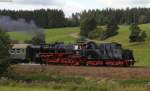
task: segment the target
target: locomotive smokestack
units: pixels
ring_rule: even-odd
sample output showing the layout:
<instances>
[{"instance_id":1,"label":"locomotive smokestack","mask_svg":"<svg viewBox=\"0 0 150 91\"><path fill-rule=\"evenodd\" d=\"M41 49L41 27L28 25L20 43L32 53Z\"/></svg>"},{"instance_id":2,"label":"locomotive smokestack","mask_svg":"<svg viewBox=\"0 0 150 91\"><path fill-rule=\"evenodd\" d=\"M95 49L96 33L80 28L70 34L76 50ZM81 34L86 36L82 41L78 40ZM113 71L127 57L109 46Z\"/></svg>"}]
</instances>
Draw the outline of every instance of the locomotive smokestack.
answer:
<instances>
[{"instance_id":1,"label":"locomotive smokestack","mask_svg":"<svg viewBox=\"0 0 150 91\"><path fill-rule=\"evenodd\" d=\"M15 31L21 31L29 34L33 36L34 38L35 36L43 40L45 40L45 37L44 30L36 26L36 25L32 19L30 22L26 22L26 20L22 18L20 18L16 20L15 20L8 16L0 16L0 28L1 28L6 31L8 32Z\"/></svg>"}]
</instances>

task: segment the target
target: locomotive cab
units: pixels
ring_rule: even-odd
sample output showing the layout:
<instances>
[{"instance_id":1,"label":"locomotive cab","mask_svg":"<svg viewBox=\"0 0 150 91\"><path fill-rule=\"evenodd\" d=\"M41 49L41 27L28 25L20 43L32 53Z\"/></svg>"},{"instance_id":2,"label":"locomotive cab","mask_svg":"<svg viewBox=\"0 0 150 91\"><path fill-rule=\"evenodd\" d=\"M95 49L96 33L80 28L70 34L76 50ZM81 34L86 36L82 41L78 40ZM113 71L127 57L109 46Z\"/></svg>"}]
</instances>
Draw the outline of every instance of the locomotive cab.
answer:
<instances>
[{"instance_id":1,"label":"locomotive cab","mask_svg":"<svg viewBox=\"0 0 150 91\"><path fill-rule=\"evenodd\" d=\"M133 51L132 50L124 49L123 51L123 55L122 55L124 60L126 60L130 63L128 64L133 66L135 62L134 56L133 55Z\"/></svg>"}]
</instances>

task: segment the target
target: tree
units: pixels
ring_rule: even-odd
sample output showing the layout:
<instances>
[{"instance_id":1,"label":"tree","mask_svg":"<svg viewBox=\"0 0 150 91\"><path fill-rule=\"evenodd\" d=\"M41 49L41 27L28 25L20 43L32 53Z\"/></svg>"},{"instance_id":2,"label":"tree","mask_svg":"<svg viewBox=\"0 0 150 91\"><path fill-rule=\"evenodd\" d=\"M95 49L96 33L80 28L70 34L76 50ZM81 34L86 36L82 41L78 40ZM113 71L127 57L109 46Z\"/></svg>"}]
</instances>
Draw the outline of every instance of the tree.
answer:
<instances>
[{"instance_id":1,"label":"tree","mask_svg":"<svg viewBox=\"0 0 150 91\"><path fill-rule=\"evenodd\" d=\"M141 41L145 41L145 40L147 37L147 35L145 31L142 31L141 36Z\"/></svg>"},{"instance_id":2,"label":"tree","mask_svg":"<svg viewBox=\"0 0 150 91\"><path fill-rule=\"evenodd\" d=\"M119 28L116 22L115 18L113 18L109 19L109 22L108 22L106 31L103 33L103 37L100 39L104 40L110 37L114 36L118 34L118 30Z\"/></svg>"},{"instance_id":3,"label":"tree","mask_svg":"<svg viewBox=\"0 0 150 91\"><path fill-rule=\"evenodd\" d=\"M87 17L81 21L80 28L81 32L80 30L80 35L83 36L88 37L88 34L95 29L96 29L97 25L97 24L96 20L92 17Z\"/></svg>"},{"instance_id":4,"label":"tree","mask_svg":"<svg viewBox=\"0 0 150 91\"><path fill-rule=\"evenodd\" d=\"M34 36L31 41L32 44L36 45L40 44L45 43L45 39L42 39L37 36ZM29 41L28 41L29 43L31 42Z\"/></svg>"},{"instance_id":5,"label":"tree","mask_svg":"<svg viewBox=\"0 0 150 91\"><path fill-rule=\"evenodd\" d=\"M37 26L43 28L50 28L61 27L65 27L65 19L66 21L64 13L62 10L54 9L40 9L38 10L29 11L27 10L21 10L17 11L13 10L0 10L0 16L8 16L12 18L13 20L17 20L21 18L25 20L27 22L34 21Z\"/></svg>"},{"instance_id":6,"label":"tree","mask_svg":"<svg viewBox=\"0 0 150 91\"><path fill-rule=\"evenodd\" d=\"M7 70L10 65L10 60L9 49L11 48L10 44L10 40L8 35L3 31L0 29L0 74L2 74L7 71Z\"/></svg>"},{"instance_id":7,"label":"tree","mask_svg":"<svg viewBox=\"0 0 150 91\"><path fill-rule=\"evenodd\" d=\"M141 30L139 26L136 24L132 24L130 28L131 34L130 33L129 39L130 41L128 42L141 42L145 41L145 39L147 36L146 32Z\"/></svg>"},{"instance_id":8,"label":"tree","mask_svg":"<svg viewBox=\"0 0 150 91\"><path fill-rule=\"evenodd\" d=\"M132 42L138 42L140 40L140 36L141 30L138 26L137 24L132 24L130 28L131 33L129 37L131 43Z\"/></svg>"},{"instance_id":9,"label":"tree","mask_svg":"<svg viewBox=\"0 0 150 91\"><path fill-rule=\"evenodd\" d=\"M80 22L79 23L80 18L80 14L78 13L73 13L72 15L71 22L72 20L72 25L75 27L79 26Z\"/></svg>"},{"instance_id":10,"label":"tree","mask_svg":"<svg viewBox=\"0 0 150 91\"><path fill-rule=\"evenodd\" d=\"M79 21L84 18L89 17L94 17L98 25L105 25L108 23L109 19L109 17L114 17L116 22L119 24L125 24L140 23L138 24L146 23L150 23L150 8L133 8L119 9L115 9L107 8L105 9L100 10L98 9L88 10L84 10L84 11L80 13L76 13L72 14L72 17L65 17L64 13L62 10L54 9L42 9L30 11L28 10L18 10L20 11L12 10L0 10L0 16L9 16L13 19L18 20L16 19L22 18L26 20L28 22L32 20L35 22L38 27L45 28L65 27L70 27L79 26Z\"/></svg>"}]
</instances>

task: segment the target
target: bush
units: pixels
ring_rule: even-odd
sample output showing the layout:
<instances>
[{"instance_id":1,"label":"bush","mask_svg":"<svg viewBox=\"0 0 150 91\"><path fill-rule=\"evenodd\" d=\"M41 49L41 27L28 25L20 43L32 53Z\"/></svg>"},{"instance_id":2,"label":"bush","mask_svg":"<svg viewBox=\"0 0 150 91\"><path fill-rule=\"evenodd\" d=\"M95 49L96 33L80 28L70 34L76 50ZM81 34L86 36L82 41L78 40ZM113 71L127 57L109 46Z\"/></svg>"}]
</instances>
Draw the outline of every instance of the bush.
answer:
<instances>
[{"instance_id":1,"label":"bush","mask_svg":"<svg viewBox=\"0 0 150 91\"><path fill-rule=\"evenodd\" d=\"M147 37L147 35L145 31L142 31L141 36L141 41L145 41L145 40Z\"/></svg>"},{"instance_id":2,"label":"bush","mask_svg":"<svg viewBox=\"0 0 150 91\"><path fill-rule=\"evenodd\" d=\"M6 72L11 62L10 63L10 59L9 56L10 58L9 51L10 47L11 49L10 42L11 42L8 35L3 31L0 29L0 73L1 75L0 76L2 76L2 74Z\"/></svg>"},{"instance_id":3,"label":"bush","mask_svg":"<svg viewBox=\"0 0 150 91\"><path fill-rule=\"evenodd\" d=\"M147 37L147 36L146 32L141 30L140 27L136 24L132 24L130 27L131 34L130 34L129 38L129 42L144 42Z\"/></svg>"},{"instance_id":4,"label":"bush","mask_svg":"<svg viewBox=\"0 0 150 91\"><path fill-rule=\"evenodd\" d=\"M85 37L82 36L77 39L77 43L81 43L82 42L83 43L87 41Z\"/></svg>"},{"instance_id":5,"label":"bush","mask_svg":"<svg viewBox=\"0 0 150 91\"><path fill-rule=\"evenodd\" d=\"M101 34L105 31L101 28L97 28L93 31L92 31L88 34L88 38L93 39L99 38L103 35Z\"/></svg>"},{"instance_id":6,"label":"bush","mask_svg":"<svg viewBox=\"0 0 150 91\"><path fill-rule=\"evenodd\" d=\"M39 36L35 36L31 39L33 40L25 40L24 43L37 45L40 44L45 43L45 38L44 40L38 37Z\"/></svg>"},{"instance_id":7,"label":"bush","mask_svg":"<svg viewBox=\"0 0 150 91\"><path fill-rule=\"evenodd\" d=\"M32 44L32 40L25 40L24 43L28 44Z\"/></svg>"},{"instance_id":8,"label":"bush","mask_svg":"<svg viewBox=\"0 0 150 91\"><path fill-rule=\"evenodd\" d=\"M40 38L37 36L36 36L32 38L32 44L36 44L34 45L38 44L45 43L45 38L44 40Z\"/></svg>"},{"instance_id":9,"label":"bush","mask_svg":"<svg viewBox=\"0 0 150 91\"><path fill-rule=\"evenodd\" d=\"M18 44L20 42L17 40L11 40L11 44Z\"/></svg>"}]
</instances>

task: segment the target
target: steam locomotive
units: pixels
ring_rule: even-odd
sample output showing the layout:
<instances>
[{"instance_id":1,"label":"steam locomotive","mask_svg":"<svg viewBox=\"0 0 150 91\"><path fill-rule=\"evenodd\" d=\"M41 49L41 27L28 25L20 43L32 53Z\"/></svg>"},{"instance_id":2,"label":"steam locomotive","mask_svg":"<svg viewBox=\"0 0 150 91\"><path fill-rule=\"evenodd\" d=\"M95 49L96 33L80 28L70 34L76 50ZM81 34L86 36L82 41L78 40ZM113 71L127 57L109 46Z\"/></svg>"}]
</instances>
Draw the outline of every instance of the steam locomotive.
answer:
<instances>
[{"instance_id":1,"label":"steam locomotive","mask_svg":"<svg viewBox=\"0 0 150 91\"><path fill-rule=\"evenodd\" d=\"M14 60L18 60L21 62L28 62L30 61L35 63L46 64L64 65L81 66L79 65L88 66L122 66L120 67L127 66L125 67L133 66L135 62L132 50L127 49L123 49L121 44L117 43L108 43L96 44L95 42L89 41L91 42L78 42L74 44L66 44L62 42L57 42L49 44L32 45L26 44L14 44L13 48L10 51L11 56Z\"/></svg>"}]
</instances>

